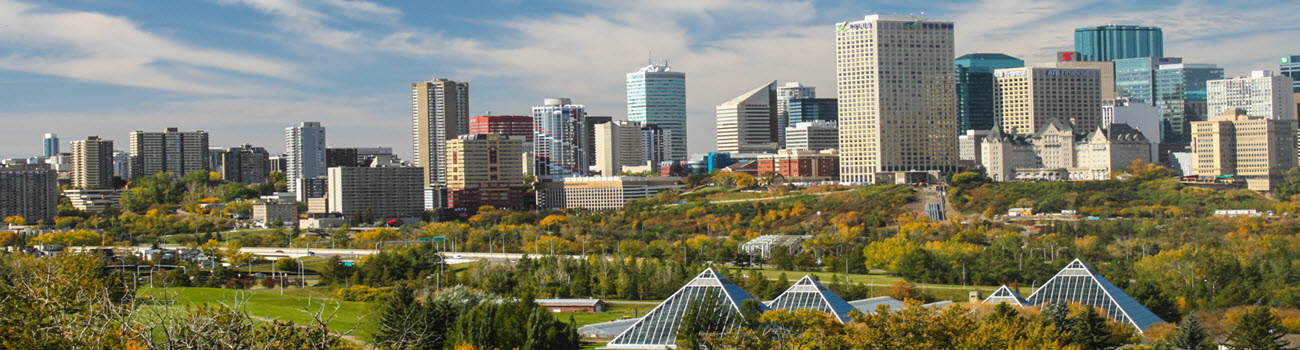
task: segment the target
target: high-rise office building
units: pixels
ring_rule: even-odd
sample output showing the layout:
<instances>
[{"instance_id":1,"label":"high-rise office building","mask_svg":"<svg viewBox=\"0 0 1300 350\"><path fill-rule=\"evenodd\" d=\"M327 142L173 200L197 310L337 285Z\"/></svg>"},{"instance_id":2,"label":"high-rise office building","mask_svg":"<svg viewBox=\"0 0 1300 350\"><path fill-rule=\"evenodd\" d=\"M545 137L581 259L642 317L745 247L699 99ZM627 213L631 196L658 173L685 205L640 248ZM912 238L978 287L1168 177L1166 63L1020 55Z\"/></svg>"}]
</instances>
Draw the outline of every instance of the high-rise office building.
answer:
<instances>
[{"instance_id":1,"label":"high-rise office building","mask_svg":"<svg viewBox=\"0 0 1300 350\"><path fill-rule=\"evenodd\" d=\"M1162 138L1148 138L1154 141L1162 139L1166 142L1185 144L1190 141L1190 122L1207 120L1209 115L1207 111L1207 82L1224 78L1224 70L1212 64L1194 64L1180 63L1176 64L1161 65L1156 72L1155 95L1156 107L1160 109L1163 128Z\"/></svg>"},{"instance_id":2,"label":"high-rise office building","mask_svg":"<svg viewBox=\"0 0 1300 350\"><path fill-rule=\"evenodd\" d=\"M160 172L169 172L175 177L180 177L194 171L209 171L209 135L204 131L182 132L175 128L168 128L163 132L153 132L135 131L130 134L131 174L133 178L153 175Z\"/></svg>"},{"instance_id":3,"label":"high-rise office building","mask_svg":"<svg viewBox=\"0 0 1300 350\"><path fill-rule=\"evenodd\" d=\"M877 176L887 172L955 172L957 168L957 119L954 68L954 24L949 21L926 21L918 16L870 15L859 21L839 23L836 30L837 62L837 83L839 107L841 182L877 182Z\"/></svg>"},{"instance_id":4,"label":"high-rise office building","mask_svg":"<svg viewBox=\"0 0 1300 350\"><path fill-rule=\"evenodd\" d=\"M1244 109L1249 116L1270 119L1296 119L1296 105L1292 88L1293 82L1290 78L1279 75L1272 75L1269 70L1252 71L1250 76L1213 80L1207 82L1207 96L1208 112L1212 115L1218 115L1226 111L1237 109Z\"/></svg>"},{"instance_id":5,"label":"high-rise office building","mask_svg":"<svg viewBox=\"0 0 1300 350\"><path fill-rule=\"evenodd\" d=\"M73 169L71 178L73 187L81 189L114 189L113 176L113 140L103 140L96 136L90 136L83 140L72 140Z\"/></svg>"},{"instance_id":6,"label":"high-rise office building","mask_svg":"<svg viewBox=\"0 0 1300 350\"><path fill-rule=\"evenodd\" d=\"M786 149L793 150L802 150L819 151L829 149L838 149L839 141L839 132L838 127L835 122L818 120L798 123L794 126L786 128L787 138Z\"/></svg>"},{"instance_id":7,"label":"high-rise office building","mask_svg":"<svg viewBox=\"0 0 1300 350\"><path fill-rule=\"evenodd\" d=\"M641 164L648 162L656 166L663 162L671 161L671 142L672 138L670 130L661 128L654 124L649 124L641 127Z\"/></svg>"},{"instance_id":8,"label":"high-rise office building","mask_svg":"<svg viewBox=\"0 0 1300 350\"><path fill-rule=\"evenodd\" d=\"M955 72L957 99L957 110L959 121L959 132L964 133L968 130L990 130L994 124L994 112L993 89L994 84L993 71L999 69L1023 67L1025 61L1000 53L974 53L958 57L955 61Z\"/></svg>"},{"instance_id":9,"label":"high-rise office building","mask_svg":"<svg viewBox=\"0 0 1300 350\"><path fill-rule=\"evenodd\" d=\"M446 174L445 165L446 141L468 133L469 129L469 87L467 82L457 82L445 79L435 79L411 84L413 139L413 165L424 169L424 188L442 187L445 182Z\"/></svg>"},{"instance_id":10,"label":"high-rise office building","mask_svg":"<svg viewBox=\"0 0 1300 350\"><path fill-rule=\"evenodd\" d=\"M1297 121L1289 118L1272 119L1252 116L1242 109L1231 109L1207 121L1192 122L1193 136L1191 147L1194 161L1193 170L1196 175L1207 176L1234 175L1245 180L1248 188L1259 191L1272 191L1282 178L1283 173L1297 165L1296 142Z\"/></svg>"},{"instance_id":11,"label":"high-rise office building","mask_svg":"<svg viewBox=\"0 0 1300 350\"><path fill-rule=\"evenodd\" d=\"M1115 62L1109 61L1059 61L1035 66L1050 68L1087 68L1099 70L1101 77L1101 89L1103 101L1110 100L1114 100L1120 97L1116 90Z\"/></svg>"},{"instance_id":12,"label":"high-rise office building","mask_svg":"<svg viewBox=\"0 0 1300 350\"><path fill-rule=\"evenodd\" d=\"M995 112L997 121L1006 133L1032 135L1054 118L1069 123L1074 130L1089 131L1101 127L1101 100L1100 73L1097 69L1077 68L1048 68L1027 67L995 70Z\"/></svg>"},{"instance_id":13,"label":"high-rise office building","mask_svg":"<svg viewBox=\"0 0 1300 350\"><path fill-rule=\"evenodd\" d=\"M685 73L674 71L666 63L662 65L651 64L633 73L627 74L627 88L628 120L644 125L654 124L671 132L672 160L687 161L686 88Z\"/></svg>"},{"instance_id":14,"label":"high-rise office building","mask_svg":"<svg viewBox=\"0 0 1300 350\"><path fill-rule=\"evenodd\" d=\"M811 99L816 98L815 87L805 86L798 82L788 82L783 85L778 87L776 97L777 105L778 143L780 148L784 148L785 142L785 128L793 124L791 117L790 101L796 99Z\"/></svg>"},{"instance_id":15,"label":"high-rise office building","mask_svg":"<svg viewBox=\"0 0 1300 350\"><path fill-rule=\"evenodd\" d=\"M320 122L302 122L298 127L286 127L285 132L285 147L286 151L285 166L288 191L294 193L299 198L315 198L304 195L300 188L300 179L317 179L326 176L326 131Z\"/></svg>"},{"instance_id":16,"label":"high-rise office building","mask_svg":"<svg viewBox=\"0 0 1300 350\"><path fill-rule=\"evenodd\" d=\"M448 175L447 186L448 192L447 207L454 209L462 208L474 210L485 204L501 209L525 209L533 206L533 199L524 183L522 169L523 137L494 134L470 134L447 141Z\"/></svg>"},{"instance_id":17,"label":"high-rise office building","mask_svg":"<svg viewBox=\"0 0 1300 350\"><path fill-rule=\"evenodd\" d=\"M1101 26L1079 28L1075 29L1075 51L1080 55L1079 60L1086 61L1109 61L1132 58L1145 57L1160 57L1164 55L1162 31L1159 27L1127 25L1105 25Z\"/></svg>"},{"instance_id":18,"label":"high-rise office building","mask_svg":"<svg viewBox=\"0 0 1300 350\"><path fill-rule=\"evenodd\" d=\"M595 161L596 170L603 176L615 176L622 171L622 167L640 166L646 164L642 161L643 153L643 144L642 127L638 122L624 121L615 121L594 125Z\"/></svg>"},{"instance_id":19,"label":"high-rise office building","mask_svg":"<svg viewBox=\"0 0 1300 350\"><path fill-rule=\"evenodd\" d=\"M804 98L802 99L793 99L788 102L788 123L781 126L784 128L792 127L800 123L817 121L836 122L838 119L838 99L832 98Z\"/></svg>"},{"instance_id":20,"label":"high-rise office building","mask_svg":"<svg viewBox=\"0 0 1300 350\"><path fill-rule=\"evenodd\" d=\"M779 125L776 97L776 81L771 82L745 93L716 107L717 117L717 148L719 152L742 153L754 153L775 152L779 147L779 134L775 131Z\"/></svg>"},{"instance_id":21,"label":"high-rise office building","mask_svg":"<svg viewBox=\"0 0 1300 350\"><path fill-rule=\"evenodd\" d=\"M542 105L533 107L535 162L535 171L537 175L548 176L578 176L585 175L588 167L585 142L587 141L585 106L572 103L569 98L547 98Z\"/></svg>"},{"instance_id":22,"label":"high-rise office building","mask_svg":"<svg viewBox=\"0 0 1300 350\"><path fill-rule=\"evenodd\" d=\"M609 116L588 116L584 118L584 130L586 130L585 138L583 142L585 149L585 153L587 156L587 164L590 166L595 164L595 126L601 124L612 122L613 118Z\"/></svg>"},{"instance_id":23,"label":"high-rise office building","mask_svg":"<svg viewBox=\"0 0 1300 350\"><path fill-rule=\"evenodd\" d=\"M485 134L492 133L501 135L512 136L512 139L518 139L523 140L525 146L530 146L533 140L533 120L531 116L513 115L500 115L496 116L478 116L470 119L469 130L469 134ZM531 147L526 147L523 152L529 152Z\"/></svg>"},{"instance_id":24,"label":"high-rise office building","mask_svg":"<svg viewBox=\"0 0 1300 350\"><path fill-rule=\"evenodd\" d=\"M59 139L57 135L52 133L48 133L44 135L43 144L43 156L48 158L59 154L60 143Z\"/></svg>"},{"instance_id":25,"label":"high-rise office building","mask_svg":"<svg viewBox=\"0 0 1300 350\"><path fill-rule=\"evenodd\" d=\"M1180 64L1183 59L1174 57L1141 57L1139 58L1123 59L1114 61L1115 79L1115 89L1119 97L1129 99L1130 101L1154 104L1156 100L1156 73L1161 65Z\"/></svg>"},{"instance_id":26,"label":"high-rise office building","mask_svg":"<svg viewBox=\"0 0 1300 350\"><path fill-rule=\"evenodd\" d=\"M1293 80L1293 92L1300 93L1300 55L1295 55L1291 56L1283 56L1280 60L1279 70L1281 74L1290 78Z\"/></svg>"},{"instance_id":27,"label":"high-rise office building","mask_svg":"<svg viewBox=\"0 0 1300 350\"><path fill-rule=\"evenodd\" d=\"M269 153L263 148L246 144L228 149L221 155L221 165L220 169L224 178L228 181L251 185L263 183L268 180L269 171Z\"/></svg>"},{"instance_id":28,"label":"high-rise office building","mask_svg":"<svg viewBox=\"0 0 1300 350\"><path fill-rule=\"evenodd\" d=\"M28 224L37 224L43 222L47 224L53 224L53 219L58 213L59 196L58 177L57 172L45 164L15 164L0 167L0 217L19 216L25 218Z\"/></svg>"}]
</instances>

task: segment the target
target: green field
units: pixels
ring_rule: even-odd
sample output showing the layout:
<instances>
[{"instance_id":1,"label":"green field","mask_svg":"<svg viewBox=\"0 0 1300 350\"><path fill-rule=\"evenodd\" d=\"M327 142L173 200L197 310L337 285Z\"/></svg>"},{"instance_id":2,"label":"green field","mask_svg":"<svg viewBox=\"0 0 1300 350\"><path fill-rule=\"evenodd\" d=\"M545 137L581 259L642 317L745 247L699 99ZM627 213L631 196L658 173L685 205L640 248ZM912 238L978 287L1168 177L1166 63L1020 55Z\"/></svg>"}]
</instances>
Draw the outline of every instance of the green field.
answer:
<instances>
[{"instance_id":1,"label":"green field","mask_svg":"<svg viewBox=\"0 0 1300 350\"><path fill-rule=\"evenodd\" d=\"M609 304L604 312L597 313L591 312L555 313L553 314L559 320L567 323L571 314L576 323L579 327L591 324L606 322L619 319L625 316L630 317L642 316L657 305L655 304L633 303L612 301L607 301Z\"/></svg>"},{"instance_id":2,"label":"green field","mask_svg":"<svg viewBox=\"0 0 1300 350\"><path fill-rule=\"evenodd\" d=\"M323 287L293 288L285 288L282 296L279 289L263 289L239 290L216 288L189 287L183 288L153 288L141 287L137 294L142 297L163 298L169 296L174 298L179 306L203 304L215 305L222 303L230 305L243 300L243 308L252 316L258 318L291 321L298 324L311 322L311 316L303 310L308 301L313 310L318 310L322 303L326 304L327 314L337 305L338 309L334 319L330 323L330 329L335 332L346 332L357 327L350 335L358 335L363 331L358 326L370 311L367 303L359 302L335 301L328 298L330 291Z\"/></svg>"}]
</instances>

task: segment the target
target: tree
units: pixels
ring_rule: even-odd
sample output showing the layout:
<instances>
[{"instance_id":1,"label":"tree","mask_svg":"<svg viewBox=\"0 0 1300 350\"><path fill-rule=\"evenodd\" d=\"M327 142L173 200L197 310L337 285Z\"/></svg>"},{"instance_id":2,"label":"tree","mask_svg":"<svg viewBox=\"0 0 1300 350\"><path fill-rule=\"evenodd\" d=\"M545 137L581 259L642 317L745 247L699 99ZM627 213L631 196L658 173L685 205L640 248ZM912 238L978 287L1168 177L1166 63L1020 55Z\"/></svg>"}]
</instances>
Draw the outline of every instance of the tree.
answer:
<instances>
[{"instance_id":1,"label":"tree","mask_svg":"<svg viewBox=\"0 0 1300 350\"><path fill-rule=\"evenodd\" d=\"M1209 339L1209 335L1206 330L1195 317L1195 314L1189 314L1183 320L1172 335L1171 343L1175 348L1189 350L1197 350L1210 349Z\"/></svg>"},{"instance_id":2,"label":"tree","mask_svg":"<svg viewBox=\"0 0 1300 350\"><path fill-rule=\"evenodd\" d=\"M454 324L455 315L450 308L431 300L420 302L415 298L413 290L399 283L383 301L375 318L370 319L371 323L373 342L381 348L402 349L442 349L450 326Z\"/></svg>"},{"instance_id":3,"label":"tree","mask_svg":"<svg viewBox=\"0 0 1300 350\"><path fill-rule=\"evenodd\" d=\"M26 225L26 219L21 216L15 215L4 218L4 222L14 225L23 226L21 225Z\"/></svg>"},{"instance_id":4,"label":"tree","mask_svg":"<svg viewBox=\"0 0 1300 350\"><path fill-rule=\"evenodd\" d=\"M706 349L703 336L710 333L720 333L725 330L724 316L728 311L722 299L715 295L710 295L700 298L691 299L680 321L678 330L676 334L676 344L678 349L691 350Z\"/></svg>"},{"instance_id":5,"label":"tree","mask_svg":"<svg viewBox=\"0 0 1300 350\"><path fill-rule=\"evenodd\" d=\"M1095 307L1089 306L1085 306L1085 308L1080 314L1076 316L1071 329L1071 339L1072 343L1078 345L1084 350L1089 350L1108 349L1114 347L1110 342L1110 333L1107 328L1106 319L1099 313Z\"/></svg>"},{"instance_id":6,"label":"tree","mask_svg":"<svg viewBox=\"0 0 1300 350\"><path fill-rule=\"evenodd\" d=\"M299 269L300 265L298 260L292 258L286 257L278 259L275 263L275 268L283 273L286 272L295 272Z\"/></svg>"},{"instance_id":7,"label":"tree","mask_svg":"<svg viewBox=\"0 0 1300 350\"><path fill-rule=\"evenodd\" d=\"M1289 349L1289 342L1281 338L1287 333L1276 313L1269 307L1256 306L1252 308L1240 317L1236 325L1229 334L1227 338L1227 346L1232 349L1269 350L1280 350Z\"/></svg>"},{"instance_id":8,"label":"tree","mask_svg":"<svg viewBox=\"0 0 1300 350\"><path fill-rule=\"evenodd\" d=\"M1296 167L1285 171L1281 183L1274 188L1274 197L1280 200L1288 200L1300 193L1300 167Z\"/></svg>"}]
</instances>

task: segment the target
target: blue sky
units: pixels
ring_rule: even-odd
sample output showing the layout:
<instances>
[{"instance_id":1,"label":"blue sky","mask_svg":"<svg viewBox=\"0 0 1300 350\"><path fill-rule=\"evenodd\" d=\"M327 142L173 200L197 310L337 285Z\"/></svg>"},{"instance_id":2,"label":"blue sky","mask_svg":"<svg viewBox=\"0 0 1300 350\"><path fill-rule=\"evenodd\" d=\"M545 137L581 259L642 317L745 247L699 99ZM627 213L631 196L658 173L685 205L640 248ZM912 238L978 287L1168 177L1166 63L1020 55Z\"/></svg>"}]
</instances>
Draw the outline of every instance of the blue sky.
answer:
<instances>
[{"instance_id":1,"label":"blue sky","mask_svg":"<svg viewBox=\"0 0 1300 350\"><path fill-rule=\"evenodd\" d=\"M957 53L1004 52L1033 63L1052 61L1055 52L1072 48L1072 28L1109 23L1156 25L1165 29L1166 55L1184 57L1187 63L1218 63L1234 76L1256 69L1277 69L1278 56L1300 53L1299 1L1092 1L1086 0L858 1L691 0L635 1L580 0L558 1L488 0L483 1L221 0L118 1L114 0L67 0L54 2L0 0L0 158L39 154L42 133L57 132L64 142L93 135L112 140L123 150L131 130L159 130L169 126L210 131L213 147L250 143L277 152L283 151L283 128L304 121L322 121L327 128L330 147L391 146L407 160L410 153L409 83L438 77L471 82L471 113L525 114L545 97L570 97L594 115L625 116L625 74L645 65L650 53L686 73L691 153L714 148L714 106L771 80L796 81L818 87L818 95L834 97L833 24L873 13L924 14L931 19L956 21Z\"/></svg>"}]
</instances>

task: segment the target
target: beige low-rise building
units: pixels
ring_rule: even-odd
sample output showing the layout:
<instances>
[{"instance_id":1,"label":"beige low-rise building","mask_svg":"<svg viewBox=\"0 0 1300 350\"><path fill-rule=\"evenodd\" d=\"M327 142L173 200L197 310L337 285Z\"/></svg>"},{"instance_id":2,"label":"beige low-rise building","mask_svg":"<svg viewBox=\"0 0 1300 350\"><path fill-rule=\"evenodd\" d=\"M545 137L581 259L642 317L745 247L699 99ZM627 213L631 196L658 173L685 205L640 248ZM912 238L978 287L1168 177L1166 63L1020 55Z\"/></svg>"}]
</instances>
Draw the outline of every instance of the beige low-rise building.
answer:
<instances>
[{"instance_id":1,"label":"beige low-rise building","mask_svg":"<svg viewBox=\"0 0 1300 350\"><path fill-rule=\"evenodd\" d=\"M608 177L600 176L598 177L544 177L537 184L537 208L554 209L581 208L596 209L618 209L623 207L627 201L652 197L661 192L682 189L681 177Z\"/></svg>"},{"instance_id":2,"label":"beige low-rise building","mask_svg":"<svg viewBox=\"0 0 1300 350\"><path fill-rule=\"evenodd\" d=\"M1248 188L1258 191L1270 191L1285 171L1298 165L1295 146L1297 121L1293 119L1270 119L1248 116L1245 109L1234 109L1210 120L1192 122L1192 133L1193 173L1203 177L1233 176L1245 180Z\"/></svg>"},{"instance_id":3,"label":"beige low-rise building","mask_svg":"<svg viewBox=\"0 0 1300 350\"><path fill-rule=\"evenodd\" d=\"M368 214L375 219L417 217L422 216L424 211L424 193L422 189L425 174L421 168L395 166L373 167L337 167L328 169L327 207L330 212L348 215Z\"/></svg>"},{"instance_id":4,"label":"beige low-rise building","mask_svg":"<svg viewBox=\"0 0 1300 350\"><path fill-rule=\"evenodd\" d=\"M272 202L264 202L252 204L252 220L266 224L270 224L276 222L280 222L283 224L296 224L299 218L297 203L291 202L274 201Z\"/></svg>"}]
</instances>

